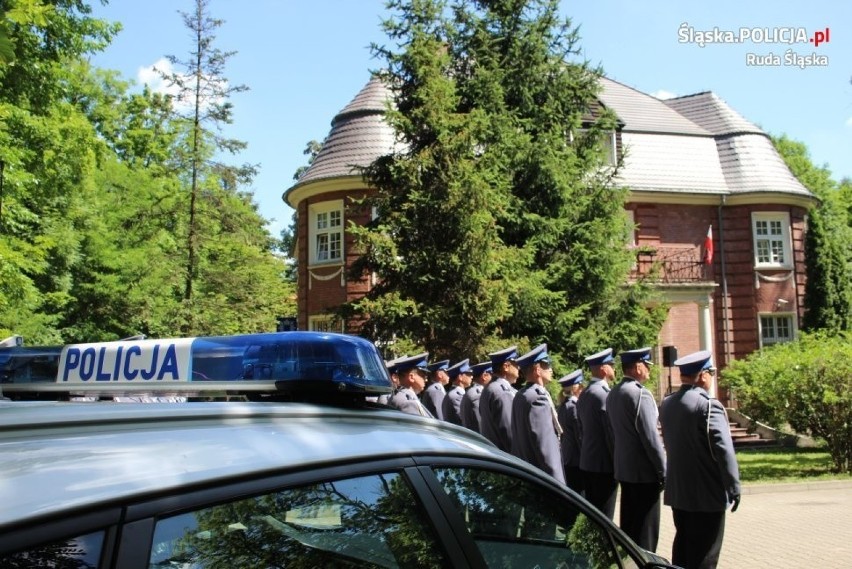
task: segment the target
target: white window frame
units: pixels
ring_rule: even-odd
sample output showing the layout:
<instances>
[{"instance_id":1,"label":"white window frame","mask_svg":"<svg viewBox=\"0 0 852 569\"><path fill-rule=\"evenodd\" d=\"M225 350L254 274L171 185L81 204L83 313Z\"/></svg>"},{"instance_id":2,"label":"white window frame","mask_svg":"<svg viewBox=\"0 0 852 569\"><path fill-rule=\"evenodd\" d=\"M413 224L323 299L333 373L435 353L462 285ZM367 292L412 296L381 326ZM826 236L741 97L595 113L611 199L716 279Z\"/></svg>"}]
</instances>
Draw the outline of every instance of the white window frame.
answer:
<instances>
[{"instance_id":1,"label":"white window frame","mask_svg":"<svg viewBox=\"0 0 852 569\"><path fill-rule=\"evenodd\" d=\"M336 265L343 264L345 256L344 245L344 219L343 200L333 200L309 206L308 222L309 226L309 266L320 265ZM325 246L320 245L322 240Z\"/></svg>"},{"instance_id":2,"label":"white window frame","mask_svg":"<svg viewBox=\"0 0 852 569\"><path fill-rule=\"evenodd\" d=\"M604 152L604 163L609 166L617 166L617 132L613 130L611 131L607 131L601 134L600 145ZM573 131L569 131L568 136L569 143L573 144L575 140L575 136ZM585 128L581 128L577 130L577 136L584 135L589 131Z\"/></svg>"},{"instance_id":3,"label":"white window frame","mask_svg":"<svg viewBox=\"0 0 852 569\"><path fill-rule=\"evenodd\" d=\"M752 217L752 227L753 247L755 268L774 268L789 269L793 268L792 247L790 232L790 217L788 212L753 212ZM781 260L776 259L780 251Z\"/></svg>"},{"instance_id":4,"label":"white window frame","mask_svg":"<svg viewBox=\"0 0 852 569\"><path fill-rule=\"evenodd\" d=\"M308 327L309 331L332 333L344 333L343 321L332 315L315 315L308 318Z\"/></svg>"},{"instance_id":5,"label":"white window frame","mask_svg":"<svg viewBox=\"0 0 852 569\"><path fill-rule=\"evenodd\" d=\"M759 340L761 348L779 343L789 342L795 340L797 333L797 321L796 314L791 312L771 312L767 313L759 313L758 318ZM784 336L779 336L778 332L780 328L778 324L782 322L788 327L789 334Z\"/></svg>"},{"instance_id":6,"label":"white window frame","mask_svg":"<svg viewBox=\"0 0 852 569\"><path fill-rule=\"evenodd\" d=\"M635 218L635 210L629 209L625 210L628 225L626 238L628 247L632 249L635 249L637 245L636 237L637 229Z\"/></svg>"},{"instance_id":7,"label":"white window frame","mask_svg":"<svg viewBox=\"0 0 852 569\"><path fill-rule=\"evenodd\" d=\"M608 133L609 140L609 144L604 144L605 151L606 161L610 166L617 166L617 142L616 131L613 130Z\"/></svg>"}]
</instances>

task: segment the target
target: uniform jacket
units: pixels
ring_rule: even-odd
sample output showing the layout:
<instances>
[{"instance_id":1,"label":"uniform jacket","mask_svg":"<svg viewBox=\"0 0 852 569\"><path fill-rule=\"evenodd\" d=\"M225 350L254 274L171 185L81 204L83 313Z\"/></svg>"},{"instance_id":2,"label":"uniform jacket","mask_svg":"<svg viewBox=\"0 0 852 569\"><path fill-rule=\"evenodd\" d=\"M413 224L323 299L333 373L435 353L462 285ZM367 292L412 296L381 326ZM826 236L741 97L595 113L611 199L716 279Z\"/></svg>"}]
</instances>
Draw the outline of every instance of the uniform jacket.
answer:
<instances>
[{"instance_id":1,"label":"uniform jacket","mask_svg":"<svg viewBox=\"0 0 852 569\"><path fill-rule=\"evenodd\" d=\"M433 417L444 420L443 411L443 403L446 393L444 386L439 382L431 382L424 390L421 394L421 400L423 404L429 411Z\"/></svg>"},{"instance_id":2,"label":"uniform jacket","mask_svg":"<svg viewBox=\"0 0 852 569\"><path fill-rule=\"evenodd\" d=\"M484 389L480 401L481 433L499 448L507 452L511 452L511 436L512 402L517 390L504 378L494 378Z\"/></svg>"},{"instance_id":3,"label":"uniform jacket","mask_svg":"<svg viewBox=\"0 0 852 569\"><path fill-rule=\"evenodd\" d=\"M660 416L667 455L667 477L663 502L675 509L693 512L723 512L741 491L738 466L734 451L727 414L721 403L710 397L706 390L697 386L683 385L680 390L667 397L662 403Z\"/></svg>"},{"instance_id":4,"label":"uniform jacket","mask_svg":"<svg viewBox=\"0 0 852 569\"><path fill-rule=\"evenodd\" d=\"M588 472L613 473L613 453L611 429L606 413L606 399L610 389L604 380L594 380L582 393L577 401L577 410L581 433L580 469Z\"/></svg>"},{"instance_id":5,"label":"uniform jacket","mask_svg":"<svg viewBox=\"0 0 852 569\"><path fill-rule=\"evenodd\" d=\"M463 426L469 429L477 432L481 432L480 423L480 400L484 387L479 384L475 383L466 391L461 403L461 418Z\"/></svg>"},{"instance_id":6,"label":"uniform jacket","mask_svg":"<svg viewBox=\"0 0 852 569\"><path fill-rule=\"evenodd\" d=\"M579 467L580 459L581 441L577 413L577 397L571 396L564 401L557 409L557 415L563 430L562 436L560 440L561 453L563 465L567 467Z\"/></svg>"},{"instance_id":7,"label":"uniform jacket","mask_svg":"<svg viewBox=\"0 0 852 569\"><path fill-rule=\"evenodd\" d=\"M614 478L620 482L637 483L661 483L665 478L665 454L658 430L658 409L652 394L635 379L630 377L626 377L608 393L606 406L608 418L611 426L614 446Z\"/></svg>"},{"instance_id":8,"label":"uniform jacket","mask_svg":"<svg viewBox=\"0 0 852 569\"><path fill-rule=\"evenodd\" d=\"M564 484L565 483L559 439L554 422L555 409L548 393L543 386L536 384L526 384L516 395L512 404L512 454L546 472Z\"/></svg>"},{"instance_id":9,"label":"uniform jacket","mask_svg":"<svg viewBox=\"0 0 852 569\"><path fill-rule=\"evenodd\" d=\"M393 407L403 412L411 414L429 417L434 417L425 407L415 393L411 388L405 387L398 390L390 399L388 404Z\"/></svg>"},{"instance_id":10,"label":"uniform jacket","mask_svg":"<svg viewBox=\"0 0 852 569\"><path fill-rule=\"evenodd\" d=\"M444 420L458 425L462 425L461 412L461 406L462 400L465 394L465 388L458 386L453 386L446 395L442 404L443 416Z\"/></svg>"}]
</instances>

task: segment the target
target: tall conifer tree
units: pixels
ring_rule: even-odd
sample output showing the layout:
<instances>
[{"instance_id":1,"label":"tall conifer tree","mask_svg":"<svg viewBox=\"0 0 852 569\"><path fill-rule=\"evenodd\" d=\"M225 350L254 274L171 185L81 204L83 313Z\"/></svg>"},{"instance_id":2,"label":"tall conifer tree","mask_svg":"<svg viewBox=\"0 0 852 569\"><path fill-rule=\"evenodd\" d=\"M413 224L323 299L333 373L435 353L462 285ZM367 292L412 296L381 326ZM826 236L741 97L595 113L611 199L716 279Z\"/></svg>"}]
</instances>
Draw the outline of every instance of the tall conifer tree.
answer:
<instances>
[{"instance_id":1,"label":"tall conifer tree","mask_svg":"<svg viewBox=\"0 0 852 569\"><path fill-rule=\"evenodd\" d=\"M387 118L400 139L400 151L377 160L364 174L375 189L376 221L364 228L352 227L364 254L354 268L356 276L372 272L380 277L370 294L346 307L343 314L367 316L366 333L378 340L403 337L439 356L472 357L509 340L525 344L543 341L571 360L603 343L623 345L653 342L662 313L642 307L647 291L626 281L632 260L624 244L628 230L624 207L627 192L611 183L617 166L609 162L608 144L617 120L596 102L600 72L579 59L576 28L560 15L557 0L491 0L444 2L437 0L392 0L389 7L395 14L383 24L393 47L377 46L373 49L386 66L379 73L395 97Z\"/></svg>"},{"instance_id":2,"label":"tall conifer tree","mask_svg":"<svg viewBox=\"0 0 852 569\"><path fill-rule=\"evenodd\" d=\"M189 195L188 218L186 233L187 259L183 299L187 302L188 333L192 327L193 300L195 283L199 276L203 220L199 214L202 187L211 181L230 189L250 180L256 171L253 166L234 167L212 161L217 151L236 153L245 148L245 142L220 136L222 125L231 124L233 108L230 98L234 94L248 90L247 86L230 84L224 74L226 63L236 52L225 52L216 47L216 30L225 22L210 15L209 0L194 0L194 9L190 12L181 12L185 26L191 33L193 46L186 60L168 55L169 62L177 67L176 71L162 74L167 81L178 89L176 109L180 110L187 125L185 158L187 167Z\"/></svg>"},{"instance_id":3,"label":"tall conifer tree","mask_svg":"<svg viewBox=\"0 0 852 569\"><path fill-rule=\"evenodd\" d=\"M843 192L826 168L814 165L804 144L783 136L773 139L776 148L798 180L822 201L810 212L805 239L806 276L805 295L805 312L802 322L802 328L809 331L826 330L833 332L852 329L852 231L847 213L844 209L849 202L843 200Z\"/></svg>"}]
</instances>

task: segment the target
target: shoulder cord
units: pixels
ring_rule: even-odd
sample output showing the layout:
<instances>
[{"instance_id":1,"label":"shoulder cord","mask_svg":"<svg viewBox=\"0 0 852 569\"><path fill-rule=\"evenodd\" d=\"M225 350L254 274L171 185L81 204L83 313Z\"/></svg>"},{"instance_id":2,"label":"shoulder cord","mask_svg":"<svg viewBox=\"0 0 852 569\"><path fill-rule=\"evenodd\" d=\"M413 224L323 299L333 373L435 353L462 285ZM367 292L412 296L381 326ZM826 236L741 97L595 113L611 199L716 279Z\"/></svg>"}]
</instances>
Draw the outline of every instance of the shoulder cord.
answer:
<instances>
[{"instance_id":1,"label":"shoulder cord","mask_svg":"<svg viewBox=\"0 0 852 569\"><path fill-rule=\"evenodd\" d=\"M637 403L636 411L634 419L634 427L638 434L639 432L638 421L640 413L642 397L644 396L644 391L640 386L640 395L639 399Z\"/></svg>"},{"instance_id":2,"label":"shoulder cord","mask_svg":"<svg viewBox=\"0 0 852 569\"><path fill-rule=\"evenodd\" d=\"M714 462L718 462L713 451L713 447L711 443L710 432L710 419L712 400L708 398L707 414L706 419L706 437L708 445L708 449L712 458Z\"/></svg>"}]
</instances>

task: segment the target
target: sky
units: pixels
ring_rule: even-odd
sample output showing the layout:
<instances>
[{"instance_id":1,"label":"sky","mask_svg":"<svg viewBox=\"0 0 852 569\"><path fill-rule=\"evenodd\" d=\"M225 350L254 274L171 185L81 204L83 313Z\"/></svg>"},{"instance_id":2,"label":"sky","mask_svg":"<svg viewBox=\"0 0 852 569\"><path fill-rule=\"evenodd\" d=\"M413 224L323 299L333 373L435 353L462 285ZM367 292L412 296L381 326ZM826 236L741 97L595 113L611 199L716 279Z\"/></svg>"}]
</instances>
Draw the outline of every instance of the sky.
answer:
<instances>
[{"instance_id":1,"label":"sky","mask_svg":"<svg viewBox=\"0 0 852 569\"><path fill-rule=\"evenodd\" d=\"M815 165L828 167L836 180L852 176L852 3L844 0L717 0L710 2L684 2L680 0L604 0L578 2L562 0L561 9L580 29L580 47L585 58L614 80L661 98L711 91L770 135L786 136L806 144ZM308 160L303 151L310 140L324 140L334 116L358 93L381 62L372 56L370 45L390 42L379 24L388 16L384 0L209 0L210 15L224 21L216 34L215 47L236 53L226 64L224 75L234 85L248 85L249 91L233 95L234 123L225 127L224 135L248 142L248 146L233 162L260 165L251 191L271 232L276 236L291 223L292 210L282 201L282 195L293 183L293 173ZM185 60L193 43L178 11L192 11L194 0L113 0L105 6L92 0L94 17L122 23L123 29L110 46L91 60L98 67L117 70L127 79L159 87L150 69L169 54ZM788 43L802 35L822 42ZM726 42L732 36L744 39L739 43Z\"/></svg>"}]
</instances>

